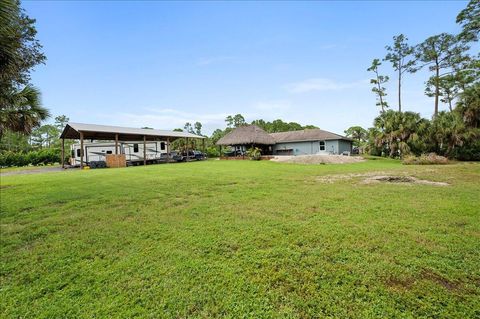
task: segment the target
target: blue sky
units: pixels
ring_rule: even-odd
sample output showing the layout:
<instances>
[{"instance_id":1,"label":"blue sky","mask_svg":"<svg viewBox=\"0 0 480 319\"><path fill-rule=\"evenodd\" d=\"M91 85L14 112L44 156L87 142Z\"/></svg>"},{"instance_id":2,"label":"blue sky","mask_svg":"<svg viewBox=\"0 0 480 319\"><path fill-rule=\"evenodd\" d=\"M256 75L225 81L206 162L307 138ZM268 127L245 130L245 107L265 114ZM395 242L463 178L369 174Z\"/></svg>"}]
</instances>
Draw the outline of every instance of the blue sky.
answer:
<instances>
[{"instance_id":1,"label":"blue sky","mask_svg":"<svg viewBox=\"0 0 480 319\"><path fill-rule=\"evenodd\" d=\"M385 57L385 45L390 44L393 35L404 33L414 45L429 36L443 32L457 33L460 29L454 18L466 5L467 1L410 1L248 2L94 2L26 1L22 4L30 16L37 19L38 38L48 59L46 65L38 66L32 76L32 81L43 92L43 103L54 115L65 114L71 121L137 127L148 126L160 129L182 128L185 122L202 121L205 134L225 126L224 119L229 114L242 113L248 121L260 118L271 120L278 118L313 125L338 133L353 125L370 126L378 111L369 82L370 74L366 71L374 57ZM404 77L403 108L430 117L433 110L433 100L423 95L424 82L428 76L424 71ZM384 62L382 72L391 76L387 100L396 108L395 77L388 62Z\"/></svg>"}]
</instances>

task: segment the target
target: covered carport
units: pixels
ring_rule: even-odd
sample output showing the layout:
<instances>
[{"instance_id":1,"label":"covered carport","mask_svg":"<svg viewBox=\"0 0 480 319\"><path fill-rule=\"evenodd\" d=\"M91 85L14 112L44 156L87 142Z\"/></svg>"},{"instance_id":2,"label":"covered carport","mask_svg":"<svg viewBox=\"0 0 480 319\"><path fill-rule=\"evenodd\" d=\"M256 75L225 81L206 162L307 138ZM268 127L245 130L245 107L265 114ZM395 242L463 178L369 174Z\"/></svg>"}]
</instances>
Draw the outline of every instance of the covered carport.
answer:
<instances>
[{"instance_id":1,"label":"covered carport","mask_svg":"<svg viewBox=\"0 0 480 319\"><path fill-rule=\"evenodd\" d=\"M188 142L189 139L202 139L203 151L205 151L205 137L187 132L181 132L165 130L135 128L101 125L93 124L75 123L69 122L66 125L60 137L62 141L62 167L65 167L65 139L70 139L79 140L81 149L80 154L80 167L83 168L84 164L84 140L102 140L115 141L115 154L119 154L119 141L130 142L139 141L143 141L143 152L144 166L147 162L146 153L146 141L166 141L167 151L167 164L170 156L170 143L183 137L186 141L186 148L187 160L189 155Z\"/></svg>"}]
</instances>

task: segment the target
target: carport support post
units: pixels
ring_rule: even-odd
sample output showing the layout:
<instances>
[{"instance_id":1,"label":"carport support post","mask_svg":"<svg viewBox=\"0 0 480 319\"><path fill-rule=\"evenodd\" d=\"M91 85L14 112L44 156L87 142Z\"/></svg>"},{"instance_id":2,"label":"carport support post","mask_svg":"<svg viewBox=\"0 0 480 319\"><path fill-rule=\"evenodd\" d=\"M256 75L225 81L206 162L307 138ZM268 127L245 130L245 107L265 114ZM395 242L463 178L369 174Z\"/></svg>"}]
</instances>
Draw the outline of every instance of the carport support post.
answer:
<instances>
[{"instance_id":1,"label":"carport support post","mask_svg":"<svg viewBox=\"0 0 480 319\"><path fill-rule=\"evenodd\" d=\"M80 168L83 169L84 165L83 166L84 150L84 139L83 132L80 132Z\"/></svg>"},{"instance_id":2,"label":"carport support post","mask_svg":"<svg viewBox=\"0 0 480 319\"><path fill-rule=\"evenodd\" d=\"M169 163L170 159L170 142L168 136L167 139L167 159L166 163Z\"/></svg>"},{"instance_id":3,"label":"carport support post","mask_svg":"<svg viewBox=\"0 0 480 319\"><path fill-rule=\"evenodd\" d=\"M115 154L118 155L118 134L115 134Z\"/></svg>"},{"instance_id":4,"label":"carport support post","mask_svg":"<svg viewBox=\"0 0 480 319\"><path fill-rule=\"evenodd\" d=\"M61 158L61 162L62 168L65 168L65 141L63 137L62 139L62 147Z\"/></svg>"},{"instance_id":5,"label":"carport support post","mask_svg":"<svg viewBox=\"0 0 480 319\"><path fill-rule=\"evenodd\" d=\"M202 139L202 151L204 154L205 157L205 139Z\"/></svg>"},{"instance_id":6,"label":"carport support post","mask_svg":"<svg viewBox=\"0 0 480 319\"><path fill-rule=\"evenodd\" d=\"M188 137L186 137L186 159L187 163L189 159L189 152L188 141Z\"/></svg>"},{"instance_id":7,"label":"carport support post","mask_svg":"<svg viewBox=\"0 0 480 319\"><path fill-rule=\"evenodd\" d=\"M143 154L144 160L144 164L145 166L147 161L146 156L146 137L144 134L143 139Z\"/></svg>"}]
</instances>

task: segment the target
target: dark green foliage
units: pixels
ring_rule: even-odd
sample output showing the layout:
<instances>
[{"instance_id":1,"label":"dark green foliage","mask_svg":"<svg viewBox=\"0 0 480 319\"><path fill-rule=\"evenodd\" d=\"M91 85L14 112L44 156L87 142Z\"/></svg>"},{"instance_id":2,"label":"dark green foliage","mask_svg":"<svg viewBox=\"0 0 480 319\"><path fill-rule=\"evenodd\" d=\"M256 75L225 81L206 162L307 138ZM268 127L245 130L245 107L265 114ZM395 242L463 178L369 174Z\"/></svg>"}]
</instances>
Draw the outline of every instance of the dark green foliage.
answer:
<instances>
[{"instance_id":1,"label":"dark green foliage","mask_svg":"<svg viewBox=\"0 0 480 319\"><path fill-rule=\"evenodd\" d=\"M37 65L43 63L46 59L41 51L42 47L36 38L35 20L28 17L20 6L20 2L13 0L0 0L0 124L0 140L6 130L28 134L44 120L49 116L49 111L41 106L39 90L29 84L31 70Z\"/></svg>"},{"instance_id":2,"label":"dark green foliage","mask_svg":"<svg viewBox=\"0 0 480 319\"><path fill-rule=\"evenodd\" d=\"M36 65L44 63L46 58L42 51L42 47L36 37L35 20L28 17L25 12L20 6L20 1L12 0L0 0L0 79L0 98L3 98L12 89L27 85L30 79L30 72Z\"/></svg>"},{"instance_id":3,"label":"dark green foliage","mask_svg":"<svg viewBox=\"0 0 480 319\"><path fill-rule=\"evenodd\" d=\"M425 133L428 127L428 120L422 119L418 113L410 112L401 112L390 110L382 113L374 120L375 132L374 140L373 142L377 148L381 149L383 153L391 157L401 157L405 155L413 153L416 154L421 151L422 148L420 136Z\"/></svg>"},{"instance_id":4,"label":"dark green foliage","mask_svg":"<svg viewBox=\"0 0 480 319\"><path fill-rule=\"evenodd\" d=\"M318 128L317 126L311 125L302 126L301 124L294 122L285 122L281 119L277 119L271 122L265 121L262 119L258 119L260 120L255 120L251 122L252 125L256 125L264 130L269 133L284 132L289 131L293 131Z\"/></svg>"},{"instance_id":5,"label":"dark green foliage","mask_svg":"<svg viewBox=\"0 0 480 319\"><path fill-rule=\"evenodd\" d=\"M352 138L354 141L354 146L360 147L364 145L367 139L368 135L368 131L363 128L359 126L352 126L343 132L347 135L345 136Z\"/></svg>"},{"instance_id":6,"label":"dark green foliage","mask_svg":"<svg viewBox=\"0 0 480 319\"><path fill-rule=\"evenodd\" d=\"M218 157L220 156L220 152L218 147L214 146L208 146L210 147L206 147L206 153L208 158L213 158Z\"/></svg>"},{"instance_id":7,"label":"dark green foliage","mask_svg":"<svg viewBox=\"0 0 480 319\"><path fill-rule=\"evenodd\" d=\"M455 21L462 26L462 31L459 36L462 41L478 41L480 30L480 0L470 0L466 8L459 13Z\"/></svg>"},{"instance_id":8,"label":"dark green foliage","mask_svg":"<svg viewBox=\"0 0 480 319\"><path fill-rule=\"evenodd\" d=\"M418 155L433 152L440 155L462 160L480 160L479 146L480 134L480 55L470 55L470 46L472 41L477 41L480 23L480 9L478 0L471 0L466 9L458 15L457 20L463 27L462 33L458 35L443 33L429 37L424 41L413 48L407 45L406 38L402 35L394 38L394 47L387 47L388 54L385 59L392 62L394 71L398 72L399 82L399 107L401 103L400 89L402 73L406 71L413 73L423 68L427 68L432 74L426 82L425 95L435 98L433 118L431 120L420 118L419 114L411 112L382 112L374 121L374 127L369 129L368 134L367 150L373 155L381 155L393 157L403 157L407 155ZM368 70L375 72L377 79L371 82L377 86L372 90L377 94L381 105L385 89L380 84L383 79L378 77L378 68L380 64L376 58ZM439 102L448 104L449 112L439 111ZM415 52L416 61L406 59Z\"/></svg>"},{"instance_id":9,"label":"dark green foliage","mask_svg":"<svg viewBox=\"0 0 480 319\"><path fill-rule=\"evenodd\" d=\"M461 146L454 149L452 153L452 157L459 160L466 161L480 161L480 130L476 130L475 135L476 133L476 138L473 139L465 143Z\"/></svg>"},{"instance_id":10,"label":"dark green foliage","mask_svg":"<svg viewBox=\"0 0 480 319\"><path fill-rule=\"evenodd\" d=\"M377 97L377 101L376 106L380 106L382 113L389 107L387 102L385 98L387 94L386 89L383 85L388 82L389 78L388 76L384 76L379 74L379 67L381 63L379 59L374 59L371 66L366 70L374 73L375 77L369 81L373 84L372 91Z\"/></svg>"},{"instance_id":11,"label":"dark green foliage","mask_svg":"<svg viewBox=\"0 0 480 319\"><path fill-rule=\"evenodd\" d=\"M445 89L442 93L442 78L455 70L456 65L460 64L468 60L468 56L464 53L468 52L469 46L464 42L459 41L455 35L444 33L429 37L423 42L417 45L415 54L417 59L421 65L411 71L414 72L420 69L427 67L429 71L433 73L427 82L426 91L427 96L431 96L435 98L434 109L434 115L437 115L439 110L439 101L443 94L444 99Z\"/></svg>"},{"instance_id":12,"label":"dark green foliage","mask_svg":"<svg viewBox=\"0 0 480 319\"><path fill-rule=\"evenodd\" d=\"M49 149L42 149L37 151L23 152L18 152L6 151L0 152L0 167L24 166L31 165L37 166L40 165L46 165L53 164L61 162L61 149L51 148ZM64 154L66 155L68 161L68 154Z\"/></svg>"}]
</instances>

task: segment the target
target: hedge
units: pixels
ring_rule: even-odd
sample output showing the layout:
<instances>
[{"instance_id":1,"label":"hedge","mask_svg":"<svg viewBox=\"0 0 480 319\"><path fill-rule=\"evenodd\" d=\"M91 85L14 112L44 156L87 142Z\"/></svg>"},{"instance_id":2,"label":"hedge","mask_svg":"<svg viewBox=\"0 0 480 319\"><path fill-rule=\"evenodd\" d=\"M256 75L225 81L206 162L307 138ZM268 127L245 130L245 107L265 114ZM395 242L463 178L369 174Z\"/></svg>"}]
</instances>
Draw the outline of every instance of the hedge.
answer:
<instances>
[{"instance_id":1,"label":"hedge","mask_svg":"<svg viewBox=\"0 0 480 319\"><path fill-rule=\"evenodd\" d=\"M36 151L25 152L21 152L5 151L0 152L0 167L23 166L32 165L36 166L41 165L46 165L53 164L61 162L61 150L57 148L52 148L50 149L44 149Z\"/></svg>"}]
</instances>

